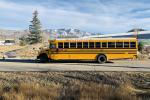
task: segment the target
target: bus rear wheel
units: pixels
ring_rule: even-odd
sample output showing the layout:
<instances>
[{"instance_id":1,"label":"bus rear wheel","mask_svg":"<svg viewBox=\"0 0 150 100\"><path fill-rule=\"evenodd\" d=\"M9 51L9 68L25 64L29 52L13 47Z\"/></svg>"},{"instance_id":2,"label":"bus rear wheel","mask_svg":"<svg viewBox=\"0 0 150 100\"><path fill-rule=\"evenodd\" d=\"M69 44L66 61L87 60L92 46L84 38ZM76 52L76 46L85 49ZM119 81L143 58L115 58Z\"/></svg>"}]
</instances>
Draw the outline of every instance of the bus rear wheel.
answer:
<instances>
[{"instance_id":1,"label":"bus rear wheel","mask_svg":"<svg viewBox=\"0 0 150 100\"><path fill-rule=\"evenodd\" d=\"M107 61L107 57L104 55L98 55L97 59L98 63L103 64L101 63L106 63Z\"/></svg>"}]
</instances>

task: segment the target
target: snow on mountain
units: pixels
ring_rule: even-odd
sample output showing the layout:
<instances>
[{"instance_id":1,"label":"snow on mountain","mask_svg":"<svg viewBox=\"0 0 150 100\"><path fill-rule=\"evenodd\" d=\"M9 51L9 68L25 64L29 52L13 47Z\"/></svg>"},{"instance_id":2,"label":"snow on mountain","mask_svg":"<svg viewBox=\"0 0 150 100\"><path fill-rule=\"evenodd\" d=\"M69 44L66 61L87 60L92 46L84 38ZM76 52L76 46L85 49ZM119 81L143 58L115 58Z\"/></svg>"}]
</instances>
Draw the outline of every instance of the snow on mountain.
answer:
<instances>
[{"instance_id":1,"label":"snow on mountain","mask_svg":"<svg viewBox=\"0 0 150 100\"><path fill-rule=\"evenodd\" d=\"M50 36L52 38L79 38L80 37L92 35L94 33L91 33L83 31L76 29L48 29L43 31Z\"/></svg>"}]
</instances>

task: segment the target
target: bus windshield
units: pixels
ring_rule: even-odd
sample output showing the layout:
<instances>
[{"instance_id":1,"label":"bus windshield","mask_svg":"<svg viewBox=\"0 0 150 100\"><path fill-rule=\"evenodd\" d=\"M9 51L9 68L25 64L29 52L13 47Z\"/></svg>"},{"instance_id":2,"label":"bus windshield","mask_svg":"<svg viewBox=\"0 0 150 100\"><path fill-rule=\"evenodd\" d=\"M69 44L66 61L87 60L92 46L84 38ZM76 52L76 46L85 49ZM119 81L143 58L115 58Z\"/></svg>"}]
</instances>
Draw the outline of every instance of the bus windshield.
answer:
<instances>
[{"instance_id":1,"label":"bus windshield","mask_svg":"<svg viewBox=\"0 0 150 100\"><path fill-rule=\"evenodd\" d=\"M56 48L56 45L54 43L50 43L49 49L50 48L51 49Z\"/></svg>"}]
</instances>

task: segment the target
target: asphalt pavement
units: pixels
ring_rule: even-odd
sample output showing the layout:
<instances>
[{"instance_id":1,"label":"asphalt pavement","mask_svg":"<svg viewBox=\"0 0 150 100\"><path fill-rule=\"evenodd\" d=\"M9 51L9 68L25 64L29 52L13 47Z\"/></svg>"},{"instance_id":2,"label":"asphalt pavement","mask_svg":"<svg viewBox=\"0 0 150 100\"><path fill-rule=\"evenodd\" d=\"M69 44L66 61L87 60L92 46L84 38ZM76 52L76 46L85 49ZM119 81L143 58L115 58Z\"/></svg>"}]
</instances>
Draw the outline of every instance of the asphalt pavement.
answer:
<instances>
[{"instance_id":1,"label":"asphalt pavement","mask_svg":"<svg viewBox=\"0 0 150 100\"><path fill-rule=\"evenodd\" d=\"M104 64L99 64L95 62L89 61L55 61L48 63L38 63L34 60L30 59L7 59L5 60L0 60L0 71L150 71L150 60L143 61L133 60L113 60Z\"/></svg>"}]
</instances>

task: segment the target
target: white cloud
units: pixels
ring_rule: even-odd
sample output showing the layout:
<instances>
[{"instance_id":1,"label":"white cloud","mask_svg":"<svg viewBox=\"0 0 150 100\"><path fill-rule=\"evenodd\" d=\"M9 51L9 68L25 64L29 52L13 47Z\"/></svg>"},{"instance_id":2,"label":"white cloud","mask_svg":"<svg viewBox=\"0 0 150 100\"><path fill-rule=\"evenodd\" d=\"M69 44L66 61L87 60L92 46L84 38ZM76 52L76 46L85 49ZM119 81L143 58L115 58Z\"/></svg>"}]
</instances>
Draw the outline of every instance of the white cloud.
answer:
<instances>
[{"instance_id":1,"label":"white cloud","mask_svg":"<svg viewBox=\"0 0 150 100\"><path fill-rule=\"evenodd\" d=\"M114 2L106 2L108 3L99 2L95 0L95 4L88 1L83 5L83 1L81 4L80 2L73 4L69 3L65 3L61 6L55 6L50 2L46 5L48 6L40 5L40 3L31 4L27 4L11 2L6 1L2 0L1 2L0 0L0 27L2 28L6 28L13 27L17 29L19 28L21 29L28 28L29 22L31 19L33 10L38 10L40 14L40 18L43 25L43 28L76 28L87 31L94 32L100 32L111 33L128 31L130 29L136 27L141 27L145 28L150 29L150 18L147 17L150 16L149 11L150 13L149 7L150 5L148 4L136 2L117 2L114 0Z\"/></svg>"}]
</instances>

